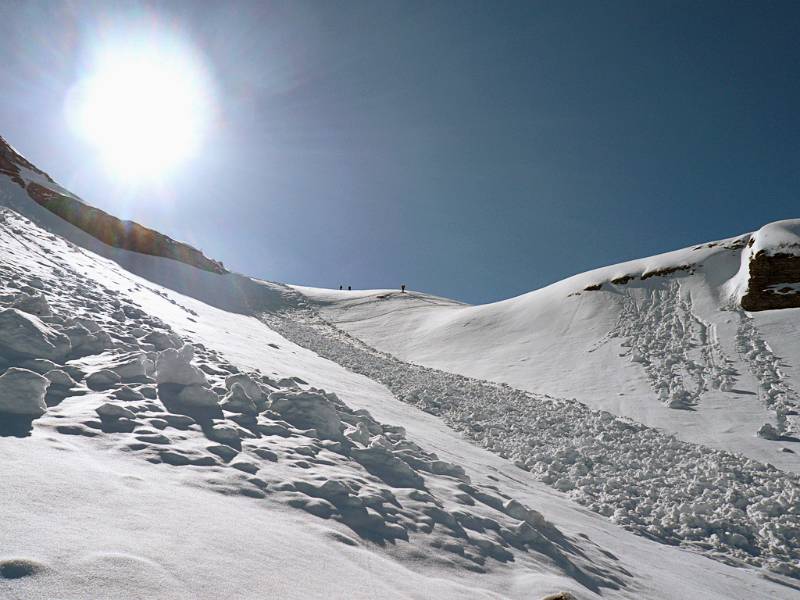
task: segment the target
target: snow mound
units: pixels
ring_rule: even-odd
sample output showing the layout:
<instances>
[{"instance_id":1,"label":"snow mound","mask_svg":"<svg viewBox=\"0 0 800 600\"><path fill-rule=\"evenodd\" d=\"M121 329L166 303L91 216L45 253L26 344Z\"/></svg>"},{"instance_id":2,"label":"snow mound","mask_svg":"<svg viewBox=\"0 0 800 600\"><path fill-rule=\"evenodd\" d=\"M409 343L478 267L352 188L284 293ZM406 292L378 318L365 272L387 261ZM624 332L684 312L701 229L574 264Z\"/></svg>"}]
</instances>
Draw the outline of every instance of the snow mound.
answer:
<instances>
[{"instance_id":1,"label":"snow mound","mask_svg":"<svg viewBox=\"0 0 800 600\"><path fill-rule=\"evenodd\" d=\"M752 254L756 255L762 252L771 255L788 254L800 257L800 219L788 219L767 224L753 234L750 246Z\"/></svg>"}]
</instances>

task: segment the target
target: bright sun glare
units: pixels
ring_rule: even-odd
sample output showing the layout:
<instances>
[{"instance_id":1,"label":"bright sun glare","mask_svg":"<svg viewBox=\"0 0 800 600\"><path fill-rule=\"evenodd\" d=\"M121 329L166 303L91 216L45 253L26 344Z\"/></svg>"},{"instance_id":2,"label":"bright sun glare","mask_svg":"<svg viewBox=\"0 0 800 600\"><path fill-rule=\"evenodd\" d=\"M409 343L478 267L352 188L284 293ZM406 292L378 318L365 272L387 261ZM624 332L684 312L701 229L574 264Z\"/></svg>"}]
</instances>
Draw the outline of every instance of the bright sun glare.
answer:
<instances>
[{"instance_id":1,"label":"bright sun glare","mask_svg":"<svg viewBox=\"0 0 800 600\"><path fill-rule=\"evenodd\" d=\"M67 100L66 114L73 129L94 147L115 176L137 180L159 178L197 152L208 129L212 108L210 81L202 63L190 48L176 39L154 40L150 37L140 40L135 38L98 45L94 51L85 77L75 85Z\"/></svg>"}]
</instances>

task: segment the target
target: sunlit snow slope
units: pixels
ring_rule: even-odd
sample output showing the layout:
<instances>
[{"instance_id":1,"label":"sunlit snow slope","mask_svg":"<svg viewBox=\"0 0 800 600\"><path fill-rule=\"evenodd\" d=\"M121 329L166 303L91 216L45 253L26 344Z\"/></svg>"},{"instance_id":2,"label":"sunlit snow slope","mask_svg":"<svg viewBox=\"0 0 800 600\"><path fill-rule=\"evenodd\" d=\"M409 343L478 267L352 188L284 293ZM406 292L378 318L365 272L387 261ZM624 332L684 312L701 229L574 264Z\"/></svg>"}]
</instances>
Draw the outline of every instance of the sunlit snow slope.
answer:
<instances>
[{"instance_id":1,"label":"sunlit snow slope","mask_svg":"<svg viewBox=\"0 0 800 600\"><path fill-rule=\"evenodd\" d=\"M190 264L170 250L161 255L108 244L48 210L28 193L31 182L68 194L17 154L0 172L0 565L0 598L153 598L539 598L564 592L575 598L793 598L800 576L798 477L751 460L688 443L573 402L411 365L379 352L327 324L292 288ZM427 331L443 353L449 318L471 308L431 296L351 293L346 307L338 293L314 292L316 299L331 301L329 313L384 319L387 344ZM504 319L519 313L519 328L534 313L523 296L493 314L474 317L476 330L464 337L460 363L501 343L480 331L504 334L512 349L521 347ZM570 301L619 295L617 315L606 320L617 336L594 352L621 342L625 294L605 284L601 290L568 297ZM770 368L761 320L741 338L754 344L752 363ZM684 397L674 382L664 400L688 408L703 407L688 388ZM783 401L787 381L782 365L773 382L773 404ZM722 357L713 374L742 386ZM180 243L160 242L146 249L181 248ZM637 350L653 363L653 343ZM374 307L389 308L381 318Z\"/></svg>"},{"instance_id":2,"label":"sunlit snow slope","mask_svg":"<svg viewBox=\"0 0 800 600\"><path fill-rule=\"evenodd\" d=\"M761 297L772 295L797 306L800 272L795 272L800 221L785 221L765 226L758 232L588 272L510 300L479 306L469 306L416 292L400 293L396 290L340 291L295 287L318 305L324 317L369 344L405 360L461 374L505 383L528 390L575 398L585 403L677 434L683 439L731 450L795 471L800 467L800 421L798 417L800 380L800 308L748 312L741 308L741 296L771 286ZM751 269L769 253L780 255L784 263L755 284ZM768 439L755 435L766 424L771 425L762 432Z\"/></svg>"}]
</instances>

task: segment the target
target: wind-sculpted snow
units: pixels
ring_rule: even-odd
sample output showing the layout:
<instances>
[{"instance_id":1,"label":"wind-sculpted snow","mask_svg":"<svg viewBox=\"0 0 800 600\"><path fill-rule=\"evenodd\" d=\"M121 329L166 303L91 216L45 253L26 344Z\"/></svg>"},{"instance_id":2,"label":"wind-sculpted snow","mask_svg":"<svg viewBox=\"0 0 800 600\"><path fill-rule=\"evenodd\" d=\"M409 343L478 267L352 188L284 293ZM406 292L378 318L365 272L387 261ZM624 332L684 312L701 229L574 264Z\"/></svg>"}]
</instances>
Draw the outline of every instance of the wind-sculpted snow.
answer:
<instances>
[{"instance_id":1,"label":"wind-sculpted snow","mask_svg":"<svg viewBox=\"0 0 800 600\"><path fill-rule=\"evenodd\" d=\"M672 436L602 411L594 411L575 401L527 393L503 384L490 383L407 363L373 349L321 319L315 312L295 310L281 314L263 315L268 324L289 339L356 372L385 384L397 398L438 416L478 444L507 458L579 503L630 530L667 544L678 544L730 564L762 566L779 573L800 579L800 477L745 457L680 441ZM691 307L676 304L671 327L688 335L708 335L691 316ZM697 385L708 385L709 380L724 384L724 362L695 372ZM714 353L703 360L716 361Z\"/></svg>"},{"instance_id":2,"label":"wind-sculpted snow","mask_svg":"<svg viewBox=\"0 0 800 600\"><path fill-rule=\"evenodd\" d=\"M134 300L110 288L70 263L70 253L80 252L9 211L0 211L0 254L0 302L20 328L0 352L0 435L28 438L35 426L54 435L87 437L98 449L131 455L154 465L187 473L182 480L191 485L301 510L317 519L337 521L353 533L332 532L343 545L393 548L406 543L414 548L407 555L481 574L514 562L565 575L592 592L625 587L632 574L587 539L570 539L537 511L517 501L497 486L473 483L463 467L442 459L408 437L404 428L376 421L367 410L353 410L334 394L312 386L298 376L276 380L257 371L240 369L214 349L184 338ZM47 339L63 340L62 353L53 353ZM198 313L173 301L177 309L194 318ZM40 302L27 302L34 292L42 295ZM38 275L29 273L33 259ZM126 280L135 290L143 284Z\"/></svg>"}]
</instances>

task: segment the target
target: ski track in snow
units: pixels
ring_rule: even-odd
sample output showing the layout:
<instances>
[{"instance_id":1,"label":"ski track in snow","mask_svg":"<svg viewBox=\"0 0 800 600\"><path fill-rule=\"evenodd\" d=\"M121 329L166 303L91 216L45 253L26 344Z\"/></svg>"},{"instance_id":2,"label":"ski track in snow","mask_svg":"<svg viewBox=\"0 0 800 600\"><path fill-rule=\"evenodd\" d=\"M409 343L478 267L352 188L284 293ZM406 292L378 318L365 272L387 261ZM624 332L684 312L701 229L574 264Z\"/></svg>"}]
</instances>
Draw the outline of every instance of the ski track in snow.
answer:
<instances>
[{"instance_id":1,"label":"ski track in snow","mask_svg":"<svg viewBox=\"0 0 800 600\"><path fill-rule=\"evenodd\" d=\"M621 338L621 347L629 349L620 356L628 356L633 363L638 363L644 368L652 389L660 401L671 408L690 409L700 403L702 395L709 390L729 390L734 380L735 372L716 340L714 328L703 322L692 310L691 298L682 296L679 282L671 281L661 289L641 289L643 296L638 302L631 290L626 290L622 297L621 312L616 326L592 351L610 339Z\"/></svg>"},{"instance_id":2,"label":"ski track in snow","mask_svg":"<svg viewBox=\"0 0 800 600\"><path fill-rule=\"evenodd\" d=\"M399 399L438 416L475 443L506 458L593 511L607 517L624 528L657 541L681 545L727 563L761 566L797 578L800 572L800 477L745 457L681 441L675 437L602 411L592 410L577 401L527 393L504 384L496 384L407 363L372 348L327 322L310 308L261 315L268 325L286 338L352 370L383 384ZM651 298L640 306L628 300L629 329L620 325L620 330L649 362L654 386L694 402L706 388L729 385L732 375L710 329L692 314L690 301L681 299L679 287L656 291L669 307L662 310ZM670 345L671 335L693 349L684 353L678 343ZM693 383L682 384L683 376Z\"/></svg>"},{"instance_id":3,"label":"ski track in snow","mask_svg":"<svg viewBox=\"0 0 800 600\"><path fill-rule=\"evenodd\" d=\"M761 401L771 410L775 411L777 419L777 433L782 436L793 437L800 436L800 404L797 393L787 381L781 366L781 359L775 355L769 345L761 336L752 318L744 310L732 309L737 312L740 320L736 340L737 349L748 365L751 373L759 383L758 394Z\"/></svg>"}]
</instances>

